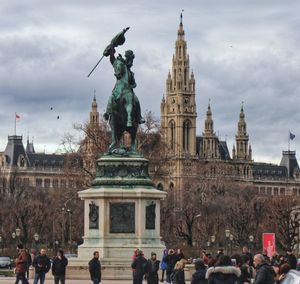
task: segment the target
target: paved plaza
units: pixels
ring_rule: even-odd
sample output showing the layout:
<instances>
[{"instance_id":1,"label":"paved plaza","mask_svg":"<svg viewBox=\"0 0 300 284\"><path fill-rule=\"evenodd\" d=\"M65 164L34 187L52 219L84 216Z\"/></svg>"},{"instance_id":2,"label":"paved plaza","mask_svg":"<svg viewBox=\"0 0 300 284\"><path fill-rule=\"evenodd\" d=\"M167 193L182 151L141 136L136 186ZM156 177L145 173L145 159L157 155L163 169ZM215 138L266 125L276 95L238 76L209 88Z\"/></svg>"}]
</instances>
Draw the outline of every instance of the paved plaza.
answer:
<instances>
[{"instance_id":1,"label":"paved plaza","mask_svg":"<svg viewBox=\"0 0 300 284\"><path fill-rule=\"evenodd\" d=\"M130 280L123 280L125 281L119 280L104 280L100 283L103 284L112 284L116 283L123 284L132 284L132 281ZM90 284L93 283L89 280L73 280L69 279L71 280L66 280L66 284ZM0 284L14 284L15 278L7 277L0 277ZM45 281L45 284L52 284L55 282L51 279ZM32 278L29 282L30 284L34 283L33 282ZM146 281L144 281L143 284L146 284ZM191 283L186 281L187 284L188 284ZM161 281L160 283L162 283Z\"/></svg>"}]
</instances>

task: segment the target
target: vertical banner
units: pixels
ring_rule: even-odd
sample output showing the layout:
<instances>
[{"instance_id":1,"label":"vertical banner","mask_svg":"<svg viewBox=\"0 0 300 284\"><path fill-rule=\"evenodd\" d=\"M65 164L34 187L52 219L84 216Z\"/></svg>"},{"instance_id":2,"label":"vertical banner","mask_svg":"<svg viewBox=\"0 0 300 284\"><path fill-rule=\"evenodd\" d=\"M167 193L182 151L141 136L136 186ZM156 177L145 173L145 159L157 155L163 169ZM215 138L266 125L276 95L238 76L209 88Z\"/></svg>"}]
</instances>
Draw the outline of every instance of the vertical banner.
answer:
<instances>
[{"instance_id":1,"label":"vertical banner","mask_svg":"<svg viewBox=\"0 0 300 284\"><path fill-rule=\"evenodd\" d=\"M262 237L263 243L263 250L267 253L268 257L272 257L275 251L275 233L263 233Z\"/></svg>"}]
</instances>

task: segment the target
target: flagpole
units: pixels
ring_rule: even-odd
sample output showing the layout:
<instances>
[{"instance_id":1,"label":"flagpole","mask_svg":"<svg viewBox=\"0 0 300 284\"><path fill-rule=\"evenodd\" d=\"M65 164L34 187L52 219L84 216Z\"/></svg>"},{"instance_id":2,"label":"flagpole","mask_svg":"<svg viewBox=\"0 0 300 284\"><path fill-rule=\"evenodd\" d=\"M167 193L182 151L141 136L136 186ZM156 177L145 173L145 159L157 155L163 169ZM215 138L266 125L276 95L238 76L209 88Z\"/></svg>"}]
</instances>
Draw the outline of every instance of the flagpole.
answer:
<instances>
[{"instance_id":1,"label":"flagpole","mask_svg":"<svg viewBox=\"0 0 300 284\"><path fill-rule=\"evenodd\" d=\"M288 153L290 150L290 131L289 129L288 140Z\"/></svg>"},{"instance_id":2,"label":"flagpole","mask_svg":"<svg viewBox=\"0 0 300 284\"><path fill-rule=\"evenodd\" d=\"M15 113L14 126L14 134L16 137L16 111Z\"/></svg>"}]
</instances>

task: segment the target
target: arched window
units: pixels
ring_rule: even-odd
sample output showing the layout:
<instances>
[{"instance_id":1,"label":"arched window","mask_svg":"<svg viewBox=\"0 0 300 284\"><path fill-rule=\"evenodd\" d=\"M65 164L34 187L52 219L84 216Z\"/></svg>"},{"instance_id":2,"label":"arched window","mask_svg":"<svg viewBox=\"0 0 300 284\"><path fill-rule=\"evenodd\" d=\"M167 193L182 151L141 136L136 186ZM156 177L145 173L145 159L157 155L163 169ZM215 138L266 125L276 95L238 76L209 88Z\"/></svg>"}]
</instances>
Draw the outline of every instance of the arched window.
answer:
<instances>
[{"instance_id":1,"label":"arched window","mask_svg":"<svg viewBox=\"0 0 300 284\"><path fill-rule=\"evenodd\" d=\"M188 151L189 149L189 139L191 126L191 122L188 120L186 120L183 124L183 150Z\"/></svg>"},{"instance_id":2,"label":"arched window","mask_svg":"<svg viewBox=\"0 0 300 284\"><path fill-rule=\"evenodd\" d=\"M161 191L163 191L163 187L162 183L160 183L157 185L157 189Z\"/></svg>"},{"instance_id":3,"label":"arched window","mask_svg":"<svg viewBox=\"0 0 300 284\"><path fill-rule=\"evenodd\" d=\"M171 150L175 150L176 135L175 132L175 123L172 119L169 123L169 127L170 135L169 134L170 142L169 140L170 144Z\"/></svg>"},{"instance_id":4,"label":"arched window","mask_svg":"<svg viewBox=\"0 0 300 284\"><path fill-rule=\"evenodd\" d=\"M173 190L174 188L174 183L172 182L170 182L169 187L170 190Z\"/></svg>"}]
</instances>

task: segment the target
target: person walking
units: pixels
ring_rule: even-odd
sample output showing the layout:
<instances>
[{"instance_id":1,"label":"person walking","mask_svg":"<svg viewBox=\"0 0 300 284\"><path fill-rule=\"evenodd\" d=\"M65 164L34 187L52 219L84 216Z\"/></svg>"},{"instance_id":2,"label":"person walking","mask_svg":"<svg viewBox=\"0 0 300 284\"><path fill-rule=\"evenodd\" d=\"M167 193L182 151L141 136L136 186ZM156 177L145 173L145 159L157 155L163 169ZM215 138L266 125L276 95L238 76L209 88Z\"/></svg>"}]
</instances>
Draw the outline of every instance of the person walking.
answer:
<instances>
[{"instance_id":1,"label":"person walking","mask_svg":"<svg viewBox=\"0 0 300 284\"><path fill-rule=\"evenodd\" d=\"M144 274L147 272L148 268L148 263L144 256L143 257L143 252L140 250L137 251L137 256L131 265L134 270L133 275L133 284L142 284Z\"/></svg>"},{"instance_id":2,"label":"person walking","mask_svg":"<svg viewBox=\"0 0 300 284\"><path fill-rule=\"evenodd\" d=\"M288 248L290 249L287 249L287 253L286 258L287 263L289 264L291 269L296 269L297 267L297 259L295 255L293 254L292 249Z\"/></svg>"},{"instance_id":3,"label":"person walking","mask_svg":"<svg viewBox=\"0 0 300 284\"><path fill-rule=\"evenodd\" d=\"M22 280L22 284L29 284L29 283L26 277L27 265L27 256L26 251L21 243L17 246L18 254L18 255L16 259L16 269L15 267L16 277L15 284L18 284L20 280L21 282Z\"/></svg>"},{"instance_id":4,"label":"person walking","mask_svg":"<svg viewBox=\"0 0 300 284\"><path fill-rule=\"evenodd\" d=\"M101 264L99 260L99 252L97 251L96 250L93 254L93 258L90 260L88 264L89 266L90 277L93 283L94 284L99 284L101 281Z\"/></svg>"},{"instance_id":5,"label":"person walking","mask_svg":"<svg viewBox=\"0 0 300 284\"><path fill-rule=\"evenodd\" d=\"M232 262L229 256L225 255L220 255L215 267L211 267L207 270L206 275L207 280L208 278L208 284L233 284L237 283L239 277L240 277L241 273L240 269L232 265Z\"/></svg>"},{"instance_id":6,"label":"person walking","mask_svg":"<svg viewBox=\"0 0 300 284\"><path fill-rule=\"evenodd\" d=\"M166 276L166 281L167 283L171 283L171 281L170 277L174 269L176 262L176 255L174 250L173 249L169 249L168 254L164 257L163 261L167 263Z\"/></svg>"},{"instance_id":7,"label":"person walking","mask_svg":"<svg viewBox=\"0 0 300 284\"><path fill-rule=\"evenodd\" d=\"M167 264L164 260L166 255L168 254L168 250L166 249L164 249L163 254L163 255L160 267L162 271L162 274L160 282L164 282L164 275L167 268Z\"/></svg>"},{"instance_id":8,"label":"person walking","mask_svg":"<svg viewBox=\"0 0 300 284\"><path fill-rule=\"evenodd\" d=\"M172 282L172 284L185 284L185 277L184 272L185 262L183 261L179 261L177 262L176 262L174 271L172 273L170 276L170 278Z\"/></svg>"},{"instance_id":9,"label":"person walking","mask_svg":"<svg viewBox=\"0 0 300 284\"><path fill-rule=\"evenodd\" d=\"M51 267L51 263L50 260L46 254L46 249L42 248L39 255L35 257L32 264L35 269L35 273L34 280L33 284L37 284L39 280L40 281L39 284L44 284L45 280L46 272L47 274Z\"/></svg>"},{"instance_id":10,"label":"person walking","mask_svg":"<svg viewBox=\"0 0 300 284\"><path fill-rule=\"evenodd\" d=\"M195 271L192 276L191 284L207 284L207 279L205 277L207 268L206 270L206 267L204 261L200 259L197 259L195 263Z\"/></svg>"},{"instance_id":11,"label":"person walking","mask_svg":"<svg viewBox=\"0 0 300 284\"><path fill-rule=\"evenodd\" d=\"M26 277L28 281L29 278L29 269L32 264L32 258L28 248L25 248L26 254Z\"/></svg>"},{"instance_id":12,"label":"person walking","mask_svg":"<svg viewBox=\"0 0 300 284\"><path fill-rule=\"evenodd\" d=\"M52 268L52 273L54 277L54 282L55 284L59 284L59 281L61 284L65 284L65 280L66 268L68 264L68 261L64 254L63 250L59 250L57 253L57 256L53 259Z\"/></svg>"},{"instance_id":13,"label":"person walking","mask_svg":"<svg viewBox=\"0 0 300 284\"><path fill-rule=\"evenodd\" d=\"M276 274L272 266L269 265L262 254L258 254L254 256L254 265L256 269L256 276L254 281L253 284L274 284Z\"/></svg>"},{"instance_id":14,"label":"person walking","mask_svg":"<svg viewBox=\"0 0 300 284\"><path fill-rule=\"evenodd\" d=\"M151 254L151 258L148 261L148 270L146 275L147 283L148 284L158 284L159 282L158 272L159 268L160 261L156 259L158 258L157 257L156 253L152 252Z\"/></svg>"}]
</instances>

